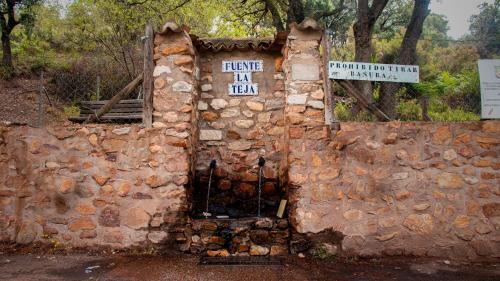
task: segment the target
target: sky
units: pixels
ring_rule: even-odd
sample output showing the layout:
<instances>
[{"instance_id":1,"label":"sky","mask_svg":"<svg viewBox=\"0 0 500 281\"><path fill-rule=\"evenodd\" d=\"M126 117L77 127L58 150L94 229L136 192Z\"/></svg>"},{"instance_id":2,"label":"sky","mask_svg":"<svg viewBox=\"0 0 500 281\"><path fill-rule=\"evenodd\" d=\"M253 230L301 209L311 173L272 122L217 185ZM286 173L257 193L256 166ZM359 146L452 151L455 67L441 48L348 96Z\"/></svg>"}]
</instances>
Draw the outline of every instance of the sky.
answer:
<instances>
[{"instance_id":1,"label":"sky","mask_svg":"<svg viewBox=\"0 0 500 281\"><path fill-rule=\"evenodd\" d=\"M443 14L448 18L450 30L447 34L453 38L457 39L469 32L469 20L472 15L479 13L478 5L485 2L492 4L495 0L431 0L431 11L437 14Z\"/></svg>"}]
</instances>

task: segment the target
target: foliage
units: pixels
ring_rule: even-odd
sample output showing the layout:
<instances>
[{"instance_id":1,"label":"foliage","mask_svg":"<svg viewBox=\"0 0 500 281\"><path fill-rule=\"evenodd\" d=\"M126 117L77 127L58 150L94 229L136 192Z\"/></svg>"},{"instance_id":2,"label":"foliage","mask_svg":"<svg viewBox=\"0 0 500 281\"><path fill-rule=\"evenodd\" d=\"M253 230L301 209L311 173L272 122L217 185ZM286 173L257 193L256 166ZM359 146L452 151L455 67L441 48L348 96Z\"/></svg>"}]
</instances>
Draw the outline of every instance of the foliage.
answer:
<instances>
[{"instance_id":1,"label":"foliage","mask_svg":"<svg viewBox=\"0 0 500 281\"><path fill-rule=\"evenodd\" d=\"M12 28L18 24L22 24L29 28L33 27L36 17L36 13L34 12L34 8L41 3L41 0L19 0L15 1L9 0L0 0L0 13L2 16L2 20L7 20L6 25L0 25L0 31L10 33L11 30L7 31L6 29ZM14 14L15 18L10 19L14 24L14 26L10 27L8 22L11 15L8 15L10 7L13 7ZM5 19L4 15L9 16Z\"/></svg>"},{"instance_id":2,"label":"foliage","mask_svg":"<svg viewBox=\"0 0 500 281\"><path fill-rule=\"evenodd\" d=\"M500 56L500 0L495 0L494 4L483 3L480 7L480 13L471 17L470 22L471 23L470 28L471 34L470 38L477 41L478 48L482 57L487 58L497 57Z\"/></svg>"},{"instance_id":3,"label":"foliage","mask_svg":"<svg viewBox=\"0 0 500 281\"><path fill-rule=\"evenodd\" d=\"M313 258L318 259L325 259L331 256L328 252L324 247L317 247L311 250L311 251Z\"/></svg>"},{"instance_id":4,"label":"foliage","mask_svg":"<svg viewBox=\"0 0 500 281\"><path fill-rule=\"evenodd\" d=\"M333 38L337 40L346 41L349 35L349 31L355 19L356 11L356 1L348 0L342 3L338 0L333 1L323 0L310 0L305 3L306 16L310 17L319 11L328 11L332 10L337 9L343 4L344 8L340 12L333 15L324 17L318 20L321 25L328 30Z\"/></svg>"},{"instance_id":5,"label":"foliage","mask_svg":"<svg viewBox=\"0 0 500 281\"><path fill-rule=\"evenodd\" d=\"M71 106L66 106L63 108L64 114L67 117L74 117L79 116L80 112L80 110L79 106L75 105L69 105Z\"/></svg>"},{"instance_id":6,"label":"foliage","mask_svg":"<svg viewBox=\"0 0 500 281\"><path fill-rule=\"evenodd\" d=\"M11 72L13 68L11 49L11 34L16 26L20 24L23 25L28 36L31 36L31 32L35 22L36 14L34 11L36 6L41 3L41 0L0 0L0 29L2 45L2 66L9 72Z\"/></svg>"},{"instance_id":7,"label":"foliage","mask_svg":"<svg viewBox=\"0 0 500 281\"><path fill-rule=\"evenodd\" d=\"M285 27L289 22L290 4L297 3L303 7L302 14L307 17L317 17L321 26L329 29L334 48L332 58L346 61L354 59L353 25L357 12L355 0L182 0L163 1L146 0L73 0L65 8L47 1L41 5L20 5L18 14L23 23L12 31L12 52L18 71L29 72L44 69L60 77L74 78L68 88L79 88L86 99L95 98L95 81L97 76L105 77L102 91L111 93L142 69L142 37L145 23L151 22L157 31L164 22L172 20L190 27L190 33L203 37L229 37L233 38L271 36L276 32L275 19L267 3L273 4L277 9L277 14ZM429 98L429 115L435 120L478 120L480 109L479 77L477 70L477 60L482 57L500 57L499 16L500 0L495 0L494 4L481 4L481 13L471 18L471 35L465 38L464 42L450 42L447 19L443 15L430 14L425 21L422 37L417 46L418 62L421 67L421 83L417 85L406 85L398 95L397 114L401 120L422 120L421 97ZM390 1L376 24L373 36L373 50L372 61L381 63L394 61L398 53L413 6L414 0ZM339 120L371 121L375 119L371 114L355 109L355 103L343 90L336 87L335 94L342 100L335 103L334 113ZM381 85L376 83L372 94L377 101ZM73 100L61 91L62 98L67 101ZM18 2L28 4L42 1L29 0ZM8 71L0 69L0 75L8 75ZM87 85L81 84L84 79L92 82ZM0 0L0 8L4 4L6 0ZM111 66L106 69L103 64Z\"/></svg>"},{"instance_id":8,"label":"foliage","mask_svg":"<svg viewBox=\"0 0 500 281\"><path fill-rule=\"evenodd\" d=\"M429 115L433 121L443 121L441 122L447 121L451 122L452 121L476 121L480 120L480 116L474 113L465 111L462 109L453 109L448 106L440 101L434 100L430 107L429 111Z\"/></svg>"},{"instance_id":9,"label":"foliage","mask_svg":"<svg viewBox=\"0 0 500 281\"><path fill-rule=\"evenodd\" d=\"M28 37L26 33L20 32L15 35L16 39L12 45L12 54L17 60L18 70L25 72L37 72L43 69L50 68L55 66L56 54L54 50L50 48L49 44L45 41L42 40L37 37Z\"/></svg>"},{"instance_id":10,"label":"foliage","mask_svg":"<svg viewBox=\"0 0 500 281\"><path fill-rule=\"evenodd\" d=\"M446 17L442 15L431 13L427 18L425 22L422 35L422 39L428 44L433 45L431 46L448 47L450 38L447 34L449 30L448 21Z\"/></svg>"},{"instance_id":11,"label":"foliage","mask_svg":"<svg viewBox=\"0 0 500 281\"><path fill-rule=\"evenodd\" d=\"M361 111L354 114L351 110L352 110L352 103L348 103L344 101L340 101L342 102L337 102L335 103L335 107L333 112L336 119L337 120L342 121L371 122L376 121L376 118L370 113L366 111Z\"/></svg>"},{"instance_id":12,"label":"foliage","mask_svg":"<svg viewBox=\"0 0 500 281\"><path fill-rule=\"evenodd\" d=\"M342 102L338 102L335 104L334 113L333 111L336 120L344 121L348 121L352 120L352 116L350 111L350 108L346 103Z\"/></svg>"},{"instance_id":13,"label":"foliage","mask_svg":"<svg viewBox=\"0 0 500 281\"><path fill-rule=\"evenodd\" d=\"M399 102L396 109L398 115L400 120L407 121L422 120L422 109L417 100L416 99L412 99L410 100L404 100Z\"/></svg>"},{"instance_id":14,"label":"foliage","mask_svg":"<svg viewBox=\"0 0 500 281\"><path fill-rule=\"evenodd\" d=\"M404 29L408 23L408 19L411 17L413 6L414 1L408 0L399 0L397 1L390 1L377 22L375 32L378 38L392 38L399 35L402 29Z\"/></svg>"}]
</instances>

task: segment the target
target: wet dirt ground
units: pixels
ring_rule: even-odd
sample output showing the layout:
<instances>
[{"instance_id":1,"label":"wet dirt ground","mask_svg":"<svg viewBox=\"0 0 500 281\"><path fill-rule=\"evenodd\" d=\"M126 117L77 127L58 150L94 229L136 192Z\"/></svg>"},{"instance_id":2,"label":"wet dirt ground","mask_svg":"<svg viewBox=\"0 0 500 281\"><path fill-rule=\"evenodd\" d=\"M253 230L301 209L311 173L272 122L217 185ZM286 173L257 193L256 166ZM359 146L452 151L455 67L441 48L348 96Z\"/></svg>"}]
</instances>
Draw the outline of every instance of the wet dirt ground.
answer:
<instances>
[{"instance_id":1,"label":"wet dirt ground","mask_svg":"<svg viewBox=\"0 0 500 281\"><path fill-rule=\"evenodd\" d=\"M275 281L284 280L291 281L302 280L399 280L403 281L412 280L421 281L430 280L449 281L466 280L489 281L500 280L500 264L491 263L475 264L460 264L441 260L403 259L364 260L360 261L332 259L321 260L291 256L283 259L283 265L276 266L216 266L198 265L199 258L192 256L144 256L118 255L96 256L81 253L71 254L16 254L0 254L0 280L41 280L98 280L129 281L136 280L140 281L171 280L250 280L254 281L263 280Z\"/></svg>"}]
</instances>

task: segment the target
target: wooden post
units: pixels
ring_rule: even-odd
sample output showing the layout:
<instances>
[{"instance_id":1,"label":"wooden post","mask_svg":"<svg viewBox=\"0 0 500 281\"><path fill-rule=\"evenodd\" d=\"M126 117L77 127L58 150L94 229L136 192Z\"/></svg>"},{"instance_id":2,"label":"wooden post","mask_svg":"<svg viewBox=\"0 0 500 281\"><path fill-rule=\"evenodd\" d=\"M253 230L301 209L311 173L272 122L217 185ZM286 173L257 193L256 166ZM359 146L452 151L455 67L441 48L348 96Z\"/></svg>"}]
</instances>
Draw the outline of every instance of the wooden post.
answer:
<instances>
[{"instance_id":1,"label":"wooden post","mask_svg":"<svg viewBox=\"0 0 500 281\"><path fill-rule=\"evenodd\" d=\"M100 99L100 87L101 79L99 75L98 75L96 79L96 100L99 101Z\"/></svg>"},{"instance_id":2,"label":"wooden post","mask_svg":"<svg viewBox=\"0 0 500 281\"><path fill-rule=\"evenodd\" d=\"M329 77L329 63L331 52L331 43L328 37L328 33L325 29L322 40L323 50L323 64L324 82L325 104L325 124L330 126L333 130L339 130L339 124L337 120L335 120L333 113L333 109L335 105L333 100L332 93L332 83Z\"/></svg>"},{"instance_id":3,"label":"wooden post","mask_svg":"<svg viewBox=\"0 0 500 281\"><path fill-rule=\"evenodd\" d=\"M43 127L44 121L44 114L43 89L44 91L43 86L44 74L42 70L39 84L38 106L38 126L39 128Z\"/></svg>"},{"instance_id":4,"label":"wooden post","mask_svg":"<svg viewBox=\"0 0 500 281\"><path fill-rule=\"evenodd\" d=\"M153 98L153 73L154 69L153 54L153 47L154 33L153 28L151 24L147 24L145 29L144 52L144 68L143 91L144 91L143 98L144 99L143 106L143 122L146 128L152 128Z\"/></svg>"}]
</instances>

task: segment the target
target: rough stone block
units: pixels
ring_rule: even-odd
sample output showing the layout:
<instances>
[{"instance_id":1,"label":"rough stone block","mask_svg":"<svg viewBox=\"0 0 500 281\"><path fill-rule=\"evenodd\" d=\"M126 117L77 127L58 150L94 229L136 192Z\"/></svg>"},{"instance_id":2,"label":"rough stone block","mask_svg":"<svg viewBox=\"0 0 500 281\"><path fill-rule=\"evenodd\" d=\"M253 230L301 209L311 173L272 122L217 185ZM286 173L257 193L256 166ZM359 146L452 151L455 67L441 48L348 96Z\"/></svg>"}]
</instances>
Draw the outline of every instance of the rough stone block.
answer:
<instances>
[{"instance_id":1,"label":"rough stone block","mask_svg":"<svg viewBox=\"0 0 500 281\"><path fill-rule=\"evenodd\" d=\"M297 81L297 80L302 81L315 81L320 79L320 75L319 66L318 64L292 64L292 80Z\"/></svg>"},{"instance_id":2,"label":"rough stone block","mask_svg":"<svg viewBox=\"0 0 500 281\"><path fill-rule=\"evenodd\" d=\"M251 148L253 143L252 142L244 141L237 141L229 143L228 148L231 150L241 151L248 150Z\"/></svg>"},{"instance_id":3,"label":"rough stone block","mask_svg":"<svg viewBox=\"0 0 500 281\"><path fill-rule=\"evenodd\" d=\"M199 101L198 104L198 110L203 111L208 110L208 105L207 103L203 101Z\"/></svg>"},{"instance_id":4,"label":"rough stone block","mask_svg":"<svg viewBox=\"0 0 500 281\"><path fill-rule=\"evenodd\" d=\"M125 216L124 220L124 224L129 227L133 229L138 229L149 226L150 217L148 213L144 210L141 208L133 208L128 210Z\"/></svg>"},{"instance_id":5,"label":"rough stone block","mask_svg":"<svg viewBox=\"0 0 500 281\"><path fill-rule=\"evenodd\" d=\"M154 77L158 77L162 74L164 73L168 74L172 73L170 67L161 65L160 66L156 66L154 70L153 75Z\"/></svg>"},{"instance_id":6,"label":"rough stone block","mask_svg":"<svg viewBox=\"0 0 500 281\"><path fill-rule=\"evenodd\" d=\"M251 101L249 101L245 104L249 107L248 108L254 111L263 111L264 109L264 104L263 104L259 102Z\"/></svg>"},{"instance_id":7,"label":"rough stone block","mask_svg":"<svg viewBox=\"0 0 500 281\"><path fill-rule=\"evenodd\" d=\"M207 141L222 140L222 131L218 130L200 130L200 140Z\"/></svg>"},{"instance_id":8,"label":"rough stone block","mask_svg":"<svg viewBox=\"0 0 500 281\"><path fill-rule=\"evenodd\" d=\"M252 120L238 120L234 123L236 127L244 129L247 129L253 126L254 125L254 121Z\"/></svg>"},{"instance_id":9,"label":"rough stone block","mask_svg":"<svg viewBox=\"0 0 500 281\"><path fill-rule=\"evenodd\" d=\"M223 118L227 118L236 117L240 116L240 109L238 108L227 108L221 113L221 117Z\"/></svg>"},{"instance_id":10,"label":"rough stone block","mask_svg":"<svg viewBox=\"0 0 500 281\"><path fill-rule=\"evenodd\" d=\"M189 83L184 81L177 81L179 82L175 82L172 86L173 91L178 92L190 92L194 89L193 88L192 84Z\"/></svg>"},{"instance_id":11,"label":"rough stone block","mask_svg":"<svg viewBox=\"0 0 500 281\"><path fill-rule=\"evenodd\" d=\"M287 104L294 105L305 105L307 100L307 95L289 95L287 98Z\"/></svg>"},{"instance_id":12,"label":"rough stone block","mask_svg":"<svg viewBox=\"0 0 500 281\"><path fill-rule=\"evenodd\" d=\"M228 102L226 100L222 99L213 99L211 103L210 104L215 110L224 109L228 104Z\"/></svg>"},{"instance_id":13,"label":"rough stone block","mask_svg":"<svg viewBox=\"0 0 500 281\"><path fill-rule=\"evenodd\" d=\"M311 100L307 102L307 106L311 107L315 109L324 109L325 106L324 105L323 101L315 100Z\"/></svg>"},{"instance_id":14,"label":"rough stone block","mask_svg":"<svg viewBox=\"0 0 500 281\"><path fill-rule=\"evenodd\" d=\"M201 91L205 92L212 91L213 87L212 88L212 84L205 84L201 85Z\"/></svg>"},{"instance_id":15,"label":"rough stone block","mask_svg":"<svg viewBox=\"0 0 500 281\"><path fill-rule=\"evenodd\" d=\"M268 254L269 254L270 250L266 247L261 246L257 245L252 245L250 248L250 255L253 256L264 256Z\"/></svg>"}]
</instances>

